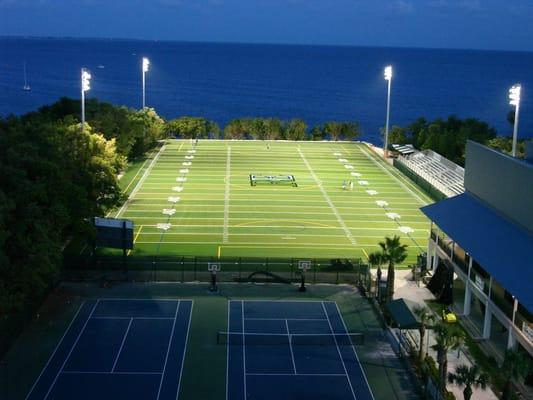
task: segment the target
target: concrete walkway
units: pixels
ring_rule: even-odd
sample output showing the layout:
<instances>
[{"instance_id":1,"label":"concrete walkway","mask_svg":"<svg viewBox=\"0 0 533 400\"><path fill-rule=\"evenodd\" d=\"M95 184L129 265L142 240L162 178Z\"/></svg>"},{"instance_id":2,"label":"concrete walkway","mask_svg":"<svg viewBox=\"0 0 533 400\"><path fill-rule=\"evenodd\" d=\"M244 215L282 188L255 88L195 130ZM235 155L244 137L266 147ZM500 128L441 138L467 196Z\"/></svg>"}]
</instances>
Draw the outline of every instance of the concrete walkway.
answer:
<instances>
[{"instance_id":1,"label":"concrete walkway","mask_svg":"<svg viewBox=\"0 0 533 400\"><path fill-rule=\"evenodd\" d=\"M419 286L411 279L412 275L410 271L406 270L396 270L395 275L395 290L394 299L404 298L419 304L425 304L425 300L435 300L433 295L424 285ZM465 348L448 352L448 372L453 372L458 365L466 365L470 366L473 364ZM498 398L490 388L486 390L474 389L472 397L472 400L498 400ZM429 339L429 344L426 341L431 357L436 360L436 352L431 347L435 342L434 335L432 330L427 330L426 334ZM448 383L447 387L456 397L459 400L463 399L463 387ZM419 336L417 330L410 330L409 334L418 344ZM381 279L386 280L385 275ZM386 269L382 271L386 274ZM376 271L372 271L374 275Z\"/></svg>"}]
</instances>

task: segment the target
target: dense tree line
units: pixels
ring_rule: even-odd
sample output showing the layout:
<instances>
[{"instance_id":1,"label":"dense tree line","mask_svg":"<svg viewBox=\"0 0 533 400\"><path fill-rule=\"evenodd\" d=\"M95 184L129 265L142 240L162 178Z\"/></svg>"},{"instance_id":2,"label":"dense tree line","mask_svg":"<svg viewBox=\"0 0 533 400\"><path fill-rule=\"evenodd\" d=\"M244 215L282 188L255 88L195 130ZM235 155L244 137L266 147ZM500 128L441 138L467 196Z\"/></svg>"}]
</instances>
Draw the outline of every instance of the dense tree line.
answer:
<instances>
[{"instance_id":1,"label":"dense tree line","mask_svg":"<svg viewBox=\"0 0 533 400\"><path fill-rule=\"evenodd\" d=\"M405 127L393 126L390 131L389 136L389 143L402 144L412 144L417 148L422 150L429 149L433 150L454 162L460 165L464 165L465 159L466 140L472 140L487 145L502 152L510 154L512 146L512 137L498 136L496 130L486 123L473 118L461 119L454 116L450 116L445 120L440 118L430 122L424 118L420 118ZM524 156L525 150L525 141L520 141L518 147L518 156Z\"/></svg>"}]
</instances>

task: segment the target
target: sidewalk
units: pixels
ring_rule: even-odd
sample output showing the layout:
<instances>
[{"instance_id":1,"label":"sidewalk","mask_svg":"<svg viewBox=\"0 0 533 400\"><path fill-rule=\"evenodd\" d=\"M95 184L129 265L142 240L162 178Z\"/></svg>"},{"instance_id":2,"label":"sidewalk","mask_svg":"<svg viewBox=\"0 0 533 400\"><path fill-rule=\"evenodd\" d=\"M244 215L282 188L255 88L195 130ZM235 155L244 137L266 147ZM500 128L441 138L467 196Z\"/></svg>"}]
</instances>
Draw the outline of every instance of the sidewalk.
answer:
<instances>
[{"instance_id":1,"label":"sidewalk","mask_svg":"<svg viewBox=\"0 0 533 400\"><path fill-rule=\"evenodd\" d=\"M407 270L395 270L395 288L394 299L404 298L419 304L424 304L424 301L435 299L432 293L424 286L418 287L417 283L411 280L411 272ZM448 356L448 372L453 372L458 365L466 365L471 366L472 362L463 347L458 350L449 351ZM490 387L487 390L473 389L472 400L499 400ZM448 383L447 388L456 395L457 400L463 400L463 387L458 387L457 385ZM436 351L432 350L431 346L435 344L434 335L432 330L426 330L429 341L429 353L436 361ZM417 330L409 331L416 339L418 344L419 335ZM382 271L386 274L386 270ZM384 276L382 279L386 279Z\"/></svg>"}]
</instances>

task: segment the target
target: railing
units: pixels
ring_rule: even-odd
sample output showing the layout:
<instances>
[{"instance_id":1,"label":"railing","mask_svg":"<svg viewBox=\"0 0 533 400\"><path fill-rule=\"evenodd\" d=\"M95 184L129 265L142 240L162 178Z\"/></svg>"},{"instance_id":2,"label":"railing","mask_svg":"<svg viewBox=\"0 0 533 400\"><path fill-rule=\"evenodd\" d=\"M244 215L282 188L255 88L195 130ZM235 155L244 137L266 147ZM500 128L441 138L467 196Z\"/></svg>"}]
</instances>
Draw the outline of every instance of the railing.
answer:
<instances>
[{"instance_id":1,"label":"railing","mask_svg":"<svg viewBox=\"0 0 533 400\"><path fill-rule=\"evenodd\" d=\"M215 262L220 265L220 270L217 274L217 281L222 282L242 282L253 281L290 283L299 281L302 273L298 267L298 259L290 258L247 258L243 257L227 258L182 256L153 258L146 257L94 256L76 256L64 258L63 280L84 280L171 282L210 282L212 273L208 271L208 264ZM367 282L369 278L369 266L358 259L309 259L311 267L306 273L306 281L310 283L343 283L358 284Z\"/></svg>"}]
</instances>

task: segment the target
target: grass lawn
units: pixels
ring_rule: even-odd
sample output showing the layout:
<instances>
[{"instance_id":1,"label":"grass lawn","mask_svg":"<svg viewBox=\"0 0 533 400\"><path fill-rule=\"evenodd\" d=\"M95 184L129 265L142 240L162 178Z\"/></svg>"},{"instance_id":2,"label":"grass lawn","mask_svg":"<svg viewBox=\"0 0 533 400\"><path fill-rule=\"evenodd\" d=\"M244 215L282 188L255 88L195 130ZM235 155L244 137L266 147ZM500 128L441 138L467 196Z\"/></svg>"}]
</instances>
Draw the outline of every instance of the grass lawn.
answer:
<instances>
[{"instance_id":1,"label":"grass lawn","mask_svg":"<svg viewBox=\"0 0 533 400\"><path fill-rule=\"evenodd\" d=\"M201 140L194 148L189 140L169 140L161 150L126 174L123 180L124 190L131 198L111 216L134 220L135 226L135 248L129 255L167 255L233 257L365 258L368 253L377 250L379 241L389 235L400 235L404 243L409 245L409 256L405 264L414 263L417 255L426 250L429 222L418 208L432 201L407 179L377 157L366 145L354 143L233 141ZM285 183L260 183L251 187L250 174L269 176L294 175L298 187ZM347 189L341 188L344 180Z\"/></svg>"}]
</instances>

